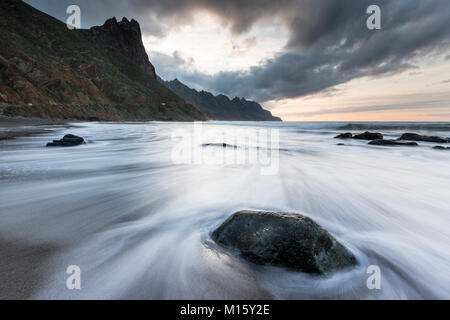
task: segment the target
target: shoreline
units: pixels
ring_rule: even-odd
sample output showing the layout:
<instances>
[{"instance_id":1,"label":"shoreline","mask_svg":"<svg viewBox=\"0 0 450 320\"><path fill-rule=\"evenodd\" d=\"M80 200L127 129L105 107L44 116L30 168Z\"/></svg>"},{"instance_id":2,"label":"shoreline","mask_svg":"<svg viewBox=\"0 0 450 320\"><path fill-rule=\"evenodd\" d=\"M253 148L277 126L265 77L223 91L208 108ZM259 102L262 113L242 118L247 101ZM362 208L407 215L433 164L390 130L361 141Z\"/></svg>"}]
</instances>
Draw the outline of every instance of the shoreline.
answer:
<instances>
[{"instance_id":1,"label":"shoreline","mask_svg":"<svg viewBox=\"0 0 450 320\"><path fill-rule=\"evenodd\" d=\"M76 120L68 121L70 120L54 119L26 118L22 117L12 117L0 116L0 141L5 140L9 140L21 137L26 137L34 135L43 134L52 131L51 129L47 128L42 128L40 127L48 126L69 127L69 122L76 122Z\"/></svg>"}]
</instances>

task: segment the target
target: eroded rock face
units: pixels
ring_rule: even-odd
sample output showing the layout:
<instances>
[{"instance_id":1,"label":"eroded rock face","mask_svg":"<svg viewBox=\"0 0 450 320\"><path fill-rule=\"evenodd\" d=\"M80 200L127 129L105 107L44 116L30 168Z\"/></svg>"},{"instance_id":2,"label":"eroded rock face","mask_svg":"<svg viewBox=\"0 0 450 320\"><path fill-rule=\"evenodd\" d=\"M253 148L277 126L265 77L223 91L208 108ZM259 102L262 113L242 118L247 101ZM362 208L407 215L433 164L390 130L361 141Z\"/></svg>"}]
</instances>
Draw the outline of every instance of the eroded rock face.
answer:
<instances>
[{"instance_id":1,"label":"eroded rock face","mask_svg":"<svg viewBox=\"0 0 450 320\"><path fill-rule=\"evenodd\" d=\"M400 142L392 140L374 140L370 142L369 141L369 145L383 146L417 146L419 145L415 142Z\"/></svg>"},{"instance_id":2,"label":"eroded rock face","mask_svg":"<svg viewBox=\"0 0 450 320\"><path fill-rule=\"evenodd\" d=\"M383 135L380 133L379 133L366 132L361 134L353 136L353 139L366 140L383 140Z\"/></svg>"},{"instance_id":3,"label":"eroded rock face","mask_svg":"<svg viewBox=\"0 0 450 320\"><path fill-rule=\"evenodd\" d=\"M269 265L285 267L299 271L315 274L325 274L351 267L357 264L357 260L352 253L336 240L332 235L311 219L303 215L291 213L281 213L242 211L236 213L213 232L212 237L215 242L222 246L235 252L247 261L261 265Z\"/></svg>"},{"instance_id":4,"label":"eroded rock face","mask_svg":"<svg viewBox=\"0 0 450 320\"><path fill-rule=\"evenodd\" d=\"M47 147L72 147L80 145L85 144L85 142L84 138L80 137L70 134L67 135L62 138L64 139L59 140L55 140L51 143L47 143Z\"/></svg>"},{"instance_id":5,"label":"eroded rock face","mask_svg":"<svg viewBox=\"0 0 450 320\"><path fill-rule=\"evenodd\" d=\"M399 139L399 140L416 141L430 142L439 143L446 143L449 141L446 139L441 137L433 136L423 136L418 134L412 133L404 133Z\"/></svg>"},{"instance_id":6,"label":"eroded rock face","mask_svg":"<svg viewBox=\"0 0 450 320\"><path fill-rule=\"evenodd\" d=\"M348 133L339 134L339 135L334 138L336 139L349 139L353 137L352 133L348 132Z\"/></svg>"}]
</instances>

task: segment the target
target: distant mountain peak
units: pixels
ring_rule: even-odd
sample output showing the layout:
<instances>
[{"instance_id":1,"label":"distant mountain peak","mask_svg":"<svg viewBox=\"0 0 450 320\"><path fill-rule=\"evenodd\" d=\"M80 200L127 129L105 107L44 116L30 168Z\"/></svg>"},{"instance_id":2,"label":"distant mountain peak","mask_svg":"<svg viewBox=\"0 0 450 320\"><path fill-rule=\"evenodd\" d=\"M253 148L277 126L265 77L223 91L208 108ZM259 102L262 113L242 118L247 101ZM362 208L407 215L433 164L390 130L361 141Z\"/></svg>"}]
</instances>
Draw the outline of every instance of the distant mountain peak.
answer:
<instances>
[{"instance_id":1,"label":"distant mountain peak","mask_svg":"<svg viewBox=\"0 0 450 320\"><path fill-rule=\"evenodd\" d=\"M181 83L178 79L179 78L176 78L171 81L171 82L175 84L181 85L185 85Z\"/></svg>"}]
</instances>

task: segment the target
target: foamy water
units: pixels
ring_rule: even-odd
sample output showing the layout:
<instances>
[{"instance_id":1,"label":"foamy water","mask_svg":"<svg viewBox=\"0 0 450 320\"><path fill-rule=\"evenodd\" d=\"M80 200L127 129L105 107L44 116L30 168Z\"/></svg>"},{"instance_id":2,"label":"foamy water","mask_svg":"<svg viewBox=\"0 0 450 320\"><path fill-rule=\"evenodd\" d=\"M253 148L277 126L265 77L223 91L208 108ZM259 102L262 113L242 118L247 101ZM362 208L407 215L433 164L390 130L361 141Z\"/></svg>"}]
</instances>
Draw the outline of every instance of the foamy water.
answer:
<instances>
[{"instance_id":1,"label":"foamy water","mask_svg":"<svg viewBox=\"0 0 450 320\"><path fill-rule=\"evenodd\" d=\"M257 298L290 299L450 299L450 152L433 150L435 144L423 143L417 148L368 146L366 141L339 141L332 139L336 134L346 131L361 132L366 130L379 131L393 138L407 131L450 137L450 126L446 124L366 124L326 123L203 123L203 130L213 130L244 129L250 132L263 128L279 130L278 162L276 174L262 175L260 164L200 163L173 163L173 151L178 142L172 136L176 130L194 131L193 123L85 123L69 129L57 129L54 133L0 142L0 252L9 267L0 268L2 285L14 295L27 298L94 299L136 298L143 299L242 299ZM318 277L274 267L262 267L246 263L217 247L210 238L210 233L234 212L245 209L296 212L312 217L353 252L359 262L358 267L326 277ZM55 149L44 148L46 143L69 132L86 138L89 144L75 148ZM71 291L66 288L66 267L77 264L81 269L81 291ZM377 264L381 271L381 290L368 290L366 268ZM193 153L205 151L201 143L214 143L212 135L206 135L202 141L194 140ZM225 150L228 155L259 147L250 143ZM239 140L226 135L224 142L236 145ZM1 297L9 296L2 288Z\"/></svg>"}]
</instances>

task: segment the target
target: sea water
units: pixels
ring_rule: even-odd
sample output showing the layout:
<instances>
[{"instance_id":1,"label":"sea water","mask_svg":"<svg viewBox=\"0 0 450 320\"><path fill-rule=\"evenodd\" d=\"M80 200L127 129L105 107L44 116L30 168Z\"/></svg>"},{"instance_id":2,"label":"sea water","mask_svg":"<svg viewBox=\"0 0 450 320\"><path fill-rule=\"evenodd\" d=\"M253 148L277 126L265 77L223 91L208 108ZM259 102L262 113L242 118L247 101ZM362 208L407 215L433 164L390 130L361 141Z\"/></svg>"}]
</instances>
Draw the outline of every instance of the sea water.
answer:
<instances>
[{"instance_id":1,"label":"sea water","mask_svg":"<svg viewBox=\"0 0 450 320\"><path fill-rule=\"evenodd\" d=\"M201 124L200 140L192 138L190 146L194 154L222 148L203 144L226 142L233 146L224 152L232 156L244 150L271 150L276 170L262 175L261 163L240 163L231 161L174 161L174 151L183 139L178 133L193 134L199 127L192 123L78 123L69 129L57 128L46 134L0 142L0 289L0 296L36 299L409 299L450 299L450 152L434 150L432 143L420 143L420 147L370 147L366 141L332 139L338 133L372 131L382 132L388 138L398 138L404 131L450 137L450 125L445 123L302 123L210 122ZM210 238L210 233L232 214L240 210L262 210L300 213L312 218L352 251L359 263L354 268L326 276L310 275L276 267L252 265L218 247ZM46 142L61 138L66 132L85 137L88 144L73 148L45 148ZM68 290L68 266L79 266L81 290ZM380 290L368 288L369 266L379 266ZM247 140L236 137L251 132L268 132L267 139ZM224 132L222 142L217 135L204 134L209 131ZM273 138L272 132L276 132L276 145L263 143Z\"/></svg>"}]
</instances>

